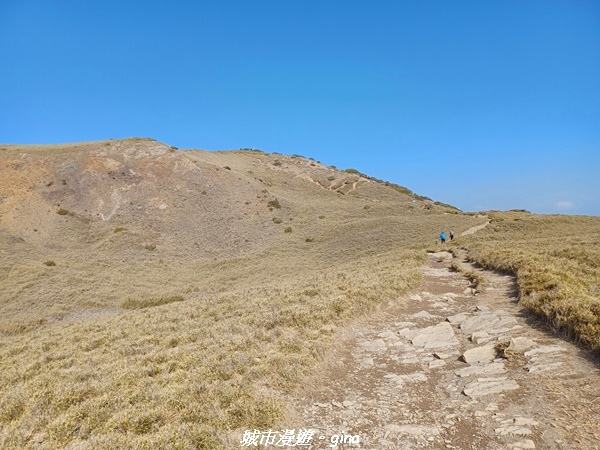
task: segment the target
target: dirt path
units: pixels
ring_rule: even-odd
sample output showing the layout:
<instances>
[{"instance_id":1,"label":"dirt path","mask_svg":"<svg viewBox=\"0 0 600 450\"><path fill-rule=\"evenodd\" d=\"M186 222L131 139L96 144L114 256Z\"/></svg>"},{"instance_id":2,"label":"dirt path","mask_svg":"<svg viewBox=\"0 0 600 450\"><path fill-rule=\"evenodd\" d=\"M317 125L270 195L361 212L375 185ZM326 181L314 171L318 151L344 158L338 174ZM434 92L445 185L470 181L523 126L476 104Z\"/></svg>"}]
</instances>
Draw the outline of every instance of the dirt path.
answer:
<instances>
[{"instance_id":1,"label":"dirt path","mask_svg":"<svg viewBox=\"0 0 600 450\"><path fill-rule=\"evenodd\" d=\"M430 255L430 266L424 269L423 291L408 298L405 305L385 312L347 332L328 356L324 365L295 400L293 426L314 431L311 448L418 449L600 449L600 401L599 364L585 351L547 332L543 326L523 314L517 303L514 277L476 269L463 260L464 269L479 271L485 276L487 289L477 295L462 274L450 270L451 254L442 252ZM332 442L332 436L342 443L336 446Z\"/></svg>"},{"instance_id":2,"label":"dirt path","mask_svg":"<svg viewBox=\"0 0 600 450\"><path fill-rule=\"evenodd\" d=\"M486 227L490 222L488 219L484 224L478 225L470 228L461 233L461 236L465 236L468 235L473 234L478 231Z\"/></svg>"}]
</instances>

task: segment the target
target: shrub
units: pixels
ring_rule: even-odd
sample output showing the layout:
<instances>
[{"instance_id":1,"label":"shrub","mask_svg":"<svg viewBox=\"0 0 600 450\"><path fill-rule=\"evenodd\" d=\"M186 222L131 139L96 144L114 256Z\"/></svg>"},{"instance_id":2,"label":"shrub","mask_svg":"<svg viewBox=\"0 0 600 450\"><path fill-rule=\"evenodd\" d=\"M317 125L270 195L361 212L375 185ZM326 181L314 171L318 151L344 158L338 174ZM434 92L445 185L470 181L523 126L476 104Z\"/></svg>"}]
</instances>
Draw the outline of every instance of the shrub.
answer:
<instances>
[{"instance_id":1,"label":"shrub","mask_svg":"<svg viewBox=\"0 0 600 450\"><path fill-rule=\"evenodd\" d=\"M154 244L147 244L143 246L145 247L144 248L149 251L152 251L156 249L156 245Z\"/></svg>"},{"instance_id":2,"label":"shrub","mask_svg":"<svg viewBox=\"0 0 600 450\"><path fill-rule=\"evenodd\" d=\"M326 216L322 215L321 216L320 214L319 219L325 219Z\"/></svg>"},{"instance_id":3,"label":"shrub","mask_svg":"<svg viewBox=\"0 0 600 450\"><path fill-rule=\"evenodd\" d=\"M284 231L286 233L290 233L292 232L292 228L293 227L289 226L285 228Z\"/></svg>"},{"instance_id":4,"label":"shrub","mask_svg":"<svg viewBox=\"0 0 600 450\"><path fill-rule=\"evenodd\" d=\"M347 173L360 175L360 172L358 170L351 168L347 168L349 169L345 169L346 174Z\"/></svg>"},{"instance_id":5,"label":"shrub","mask_svg":"<svg viewBox=\"0 0 600 450\"><path fill-rule=\"evenodd\" d=\"M52 266L56 266L56 264L53 260L49 260L44 262L45 265L50 267Z\"/></svg>"},{"instance_id":6,"label":"shrub","mask_svg":"<svg viewBox=\"0 0 600 450\"><path fill-rule=\"evenodd\" d=\"M281 161L277 160L276 159L273 163L274 166L280 166L282 165Z\"/></svg>"},{"instance_id":7,"label":"shrub","mask_svg":"<svg viewBox=\"0 0 600 450\"><path fill-rule=\"evenodd\" d=\"M114 233L118 233L124 231L125 231L128 229L124 227L118 227L113 230Z\"/></svg>"},{"instance_id":8,"label":"shrub","mask_svg":"<svg viewBox=\"0 0 600 450\"><path fill-rule=\"evenodd\" d=\"M333 181L335 180L335 176L328 176L327 179L329 181Z\"/></svg>"},{"instance_id":9,"label":"shrub","mask_svg":"<svg viewBox=\"0 0 600 450\"><path fill-rule=\"evenodd\" d=\"M272 219L274 223L278 224L282 223L282 219L277 217L275 217Z\"/></svg>"},{"instance_id":10,"label":"shrub","mask_svg":"<svg viewBox=\"0 0 600 450\"><path fill-rule=\"evenodd\" d=\"M231 170L231 167L229 166L224 166L224 169Z\"/></svg>"},{"instance_id":11,"label":"shrub","mask_svg":"<svg viewBox=\"0 0 600 450\"><path fill-rule=\"evenodd\" d=\"M309 242L309 243L314 241L314 238L312 237L307 237L305 240L305 242Z\"/></svg>"},{"instance_id":12,"label":"shrub","mask_svg":"<svg viewBox=\"0 0 600 450\"><path fill-rule=\"evenodd\" d=\"M270 201L269 200L268 205L269 207L279 209L281 208L281 204L279 203L278 199L275 199Z\"/></svg>"},{"instance_id":13,"label":"shrub","mask_svg":"<svg viewBox=\"0 0 600 450\"><path fill-rule=\"evenodd\" d=\"M62 215L68 215L69 213L69 211L65 209L62 209L62 208L57 211L57 214Z\"/></svg>"}]
</instances>

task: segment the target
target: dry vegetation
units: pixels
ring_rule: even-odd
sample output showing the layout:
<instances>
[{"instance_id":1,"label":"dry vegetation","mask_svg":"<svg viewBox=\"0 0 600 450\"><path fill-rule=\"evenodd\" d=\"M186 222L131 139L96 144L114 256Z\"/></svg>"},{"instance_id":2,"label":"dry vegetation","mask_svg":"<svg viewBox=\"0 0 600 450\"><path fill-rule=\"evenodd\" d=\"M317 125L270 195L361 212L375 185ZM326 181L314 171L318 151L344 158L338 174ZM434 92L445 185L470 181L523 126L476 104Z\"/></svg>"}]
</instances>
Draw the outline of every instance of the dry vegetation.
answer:
<instances>
[{"instance_id":1,"label":"dry vegetation","mask_svg":"<svg viewBox=\"0 0 600 450\"><path fill-rule=\"evenodd\" d=\"M340 171L299 156L271 155L257 151L211 152L179 151L154 141L137 139L38 148L7 146L0 153L0 449L35 448L234 448L243 428L267 428L285 416L285 397L323 355L339 327L392 301L418 285L426 246L431 244L441 229L464 230L483 221L440 204L425 211L424 200L401 187L370 179L358 173ZM69 214L55 213L61 207Z\"/></svg>"},{"instance_id":2,"label":"dry vegetation","mask_svg":"<svg viewBox=\"0 0 600 450\"><path fill-rule=\"evenodd\" d=\"M419 284L424 254L442 229L461 232L486 220L415 195L406 188L375 180L353 169L342 171L299 156L273 155L257 151L206 152L177 150L151 140L135 139L60 146L36 147L0 146L0 449L42 448L234 448L243 428L267 428L285 417L285 398L320 359L340 327L393 301ZM447 248L466 247L471 258L484 266L517 273L522 302L553 325L600 351L600 219L591 217L537 216L522 212L490 213L491 224L476 234L455 239Z\"/></svg>"},{"instance_id":3,"label":"dry vegetation","mask_svg":"<svg viewBox=\"0 0 600 450\"><path fill-rule=\"evenodd\" d=\"M521 301L528 309L546 320L553 328L574 338L590 348L600 352L600 217L548 215L535 215L517 211L503 213L493 212L488 214L491 220L490 225L474 235L461 238L455 245L463 245L469 249L470 258L486 267L511 272L517 275Z\"/></svg>"}]
</instances>

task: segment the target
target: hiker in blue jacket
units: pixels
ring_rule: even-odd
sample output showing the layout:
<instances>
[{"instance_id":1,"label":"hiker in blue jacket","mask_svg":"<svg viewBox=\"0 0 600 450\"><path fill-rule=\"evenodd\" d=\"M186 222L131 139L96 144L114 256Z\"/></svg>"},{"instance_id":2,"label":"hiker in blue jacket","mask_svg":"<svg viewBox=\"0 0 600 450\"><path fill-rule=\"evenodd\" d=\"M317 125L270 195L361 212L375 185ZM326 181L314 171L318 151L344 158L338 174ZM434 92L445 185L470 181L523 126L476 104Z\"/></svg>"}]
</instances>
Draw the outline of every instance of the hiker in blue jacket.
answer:
<instances>
[{"instance_id":1,"label":"hiker in blue jacket","mask_svg":"<svg viewBox=\"0 0 600 450\"><path fill-rule=\"evenodd\" d=\"M444 231L443 230L440 234L440 239L442 244L444 244L446 240L446 235Z\"/></svg>"}]
</instances>

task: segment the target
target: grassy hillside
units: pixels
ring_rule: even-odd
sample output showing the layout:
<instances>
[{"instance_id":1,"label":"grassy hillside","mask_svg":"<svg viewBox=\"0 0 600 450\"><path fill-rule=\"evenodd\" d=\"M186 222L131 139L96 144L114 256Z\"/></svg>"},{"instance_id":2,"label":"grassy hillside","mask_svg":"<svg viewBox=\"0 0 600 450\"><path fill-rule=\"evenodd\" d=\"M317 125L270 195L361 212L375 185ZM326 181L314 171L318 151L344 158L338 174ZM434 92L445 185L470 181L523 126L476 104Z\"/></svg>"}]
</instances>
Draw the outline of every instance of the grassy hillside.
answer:
<instances>
[{"instance_id":1,"label":"grassy hillside","mask_svg":"<svg viewBox=\"0 0 600 450\"><path fill-rule=\"evenodd\" d=\"M308 158L251 151L214 152L177 150L151 140L135 139L43 147L0 146L0 448L229 448L235 430L273 425L285 412L285 396L322 356L339 327L392 301L419 284L425 248L434 243L441 228L460 232L485 220L437 203L425 210L427 200L399 186L387 184L352 171L338 170Z\"/></svg>"},{"instance_id":2,"label":"grassy hillside","mask_svg":"<svg viewBox=\"0 0 600 450\"><path fill-rule=\"evenodd\" d=\"M565 333L590 348L600 352L600 217L549 215L535 215L522 212L489 212L491 222L488 227L474 235L462 238L457 244L466 246L472 259L486 267L512 272L517 275L522 304L549 323L555 330Z\"/></svg>"}]
</instances>

